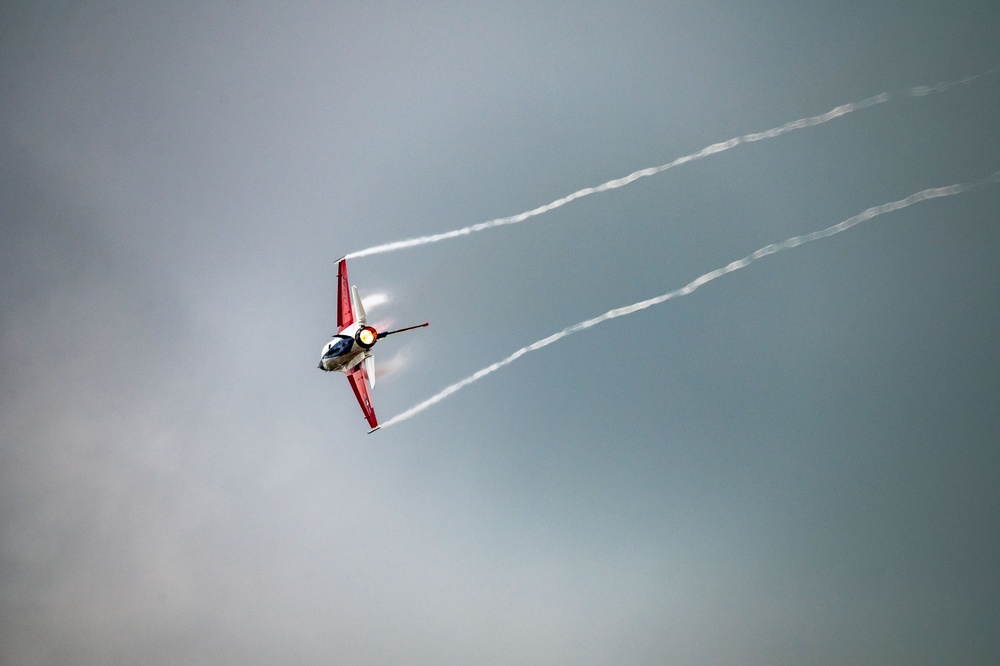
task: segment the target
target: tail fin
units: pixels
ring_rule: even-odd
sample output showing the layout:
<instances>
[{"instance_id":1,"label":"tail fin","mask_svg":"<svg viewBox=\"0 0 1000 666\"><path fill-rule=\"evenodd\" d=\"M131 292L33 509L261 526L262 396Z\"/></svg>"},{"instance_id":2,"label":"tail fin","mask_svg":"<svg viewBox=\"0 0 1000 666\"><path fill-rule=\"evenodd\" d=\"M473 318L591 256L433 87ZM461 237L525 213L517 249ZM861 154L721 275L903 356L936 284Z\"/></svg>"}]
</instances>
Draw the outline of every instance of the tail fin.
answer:
<instances>
[{"instance_id":1,"label":"tail fin","mask_svg":"<svg viewBox=\"0 0 1000 666\"><path fill-rule=\"evenodd\" d=\"M366 314L358 290L356 286L351 286L351 303L354 313L355 321L363 325L366 325Z\"/></svg>"}]
</instances>

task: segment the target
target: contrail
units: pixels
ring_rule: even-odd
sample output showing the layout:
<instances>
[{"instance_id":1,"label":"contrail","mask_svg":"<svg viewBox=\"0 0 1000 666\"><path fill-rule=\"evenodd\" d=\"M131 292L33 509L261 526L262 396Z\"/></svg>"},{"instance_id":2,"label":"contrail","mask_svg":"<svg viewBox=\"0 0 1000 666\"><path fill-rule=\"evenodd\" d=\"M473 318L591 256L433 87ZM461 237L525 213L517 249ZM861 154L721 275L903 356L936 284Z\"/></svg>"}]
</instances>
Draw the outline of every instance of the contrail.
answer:
<instances>
[{"instance_id":1,"label":"contrail","mask_svg":"<svg viewBox=\"0 0 1000 666\"><path fill-rule=\"evenodd\" d=\"M526 354L543 348L577 332L590 328L606 321L631 314L676 298L690 294L703 285L729 273L742 269L758 259L817 240L835 235L880 215L902 209L923 201L960 194L984 185L1000 183L1000 170L987 177L974 182L955 184L944 187L926 189L899 200L873 207L822 230L790 238L782 242L765 246L745 257L701 276L684 286L659 296L627 306L611 310L601 315L573 325L518 350L507 357L446 388L437 394L383 423L383 427L391 426L410 418L443 400L468 385L512 363Z\"/></svg>"},{"instance_id":2,"label":"contrail","mask_svg":"<svg viewBox=\"0 0 1000 666\"><path fill-rule=\"evenodd\" d=\"M857 111L889 101L892 97L891 93L885 92L866 99L838 106L825 113L795 120L765 131L747 134L716 143L662 165L646 168L596 186L584 188L542 206L514 215L495 219L446 232L378 245L346 255L350 259L397 251L467 235L500 226L515 224L563 206L573 201L590 195L623 187L639 179L655 175L681 165L729 150L739 145L777 137L791 131L820 125ZM977 75L969 75L954 81L938 83L932 86L922 85L906 89L901 95L905 97L918 97L944 92L955 86L968 84L1000 69L998 65Z\"/></svg>"}]
</instances>

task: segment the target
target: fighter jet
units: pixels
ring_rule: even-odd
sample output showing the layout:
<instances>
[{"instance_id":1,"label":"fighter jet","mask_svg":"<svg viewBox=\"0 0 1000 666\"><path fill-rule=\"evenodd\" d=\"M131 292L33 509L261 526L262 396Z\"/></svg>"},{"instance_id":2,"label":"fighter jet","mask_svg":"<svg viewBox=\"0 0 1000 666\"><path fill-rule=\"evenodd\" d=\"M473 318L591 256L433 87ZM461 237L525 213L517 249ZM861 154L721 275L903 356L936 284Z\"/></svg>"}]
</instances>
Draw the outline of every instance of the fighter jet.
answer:
<instances>
[{"instance_id":1,"label":"fighter jet","mask_svg":"<svg viewBox=\"0 0 1000 666\"><path fill-rule=\"evenodd\" d=\"M338 260L337 334L324 346L318 368L328 372L340 371L345 373L371 430L369 434L380 428L371 400L369 391L376 383L374 360L372 349L378 341L390 335L428 326L429 322L391 331L380 332L367 324L366 315L357 287L349 285L346 258Z\"/></svg>"}]
</instances>

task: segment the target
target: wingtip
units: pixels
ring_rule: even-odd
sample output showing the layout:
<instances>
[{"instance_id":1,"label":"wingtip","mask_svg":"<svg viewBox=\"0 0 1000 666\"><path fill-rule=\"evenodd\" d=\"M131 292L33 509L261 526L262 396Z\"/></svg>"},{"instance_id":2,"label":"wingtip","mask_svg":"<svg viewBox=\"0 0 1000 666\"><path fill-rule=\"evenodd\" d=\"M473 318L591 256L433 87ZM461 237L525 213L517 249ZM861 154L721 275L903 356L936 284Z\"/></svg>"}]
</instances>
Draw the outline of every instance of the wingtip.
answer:
<instances>
[{"instance_id":1,"label":"wingtip","mask_svg":"<svg viewBox=\"0 0 1000 666\"><path fill-rule=\"evenodd\" d=\"M368 431L368 434L371 434L379 430L382 427L379 425L375 426L375 427Z\"/></svg>"}]
</instances>

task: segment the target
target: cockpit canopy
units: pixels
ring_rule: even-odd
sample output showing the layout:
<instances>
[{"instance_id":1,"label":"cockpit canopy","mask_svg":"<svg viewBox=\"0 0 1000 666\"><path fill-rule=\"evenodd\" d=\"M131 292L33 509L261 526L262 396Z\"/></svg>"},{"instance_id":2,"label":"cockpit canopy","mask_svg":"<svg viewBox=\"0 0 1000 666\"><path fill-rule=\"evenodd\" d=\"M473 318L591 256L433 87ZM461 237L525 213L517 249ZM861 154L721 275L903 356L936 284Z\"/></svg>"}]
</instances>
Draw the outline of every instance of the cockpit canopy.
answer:
<instances>
[{"instance_id":1,"label":"cockpit canopy","mask_svg":"<svg viewBox=\"0 0 1000 666\"><path fill-rule=\"evenodd\" d=\"M324 359L342 356L350 352L354 344L354 340L351 336L337 335L328 345L323 355Z\"/></svg>"}]
</instances>

